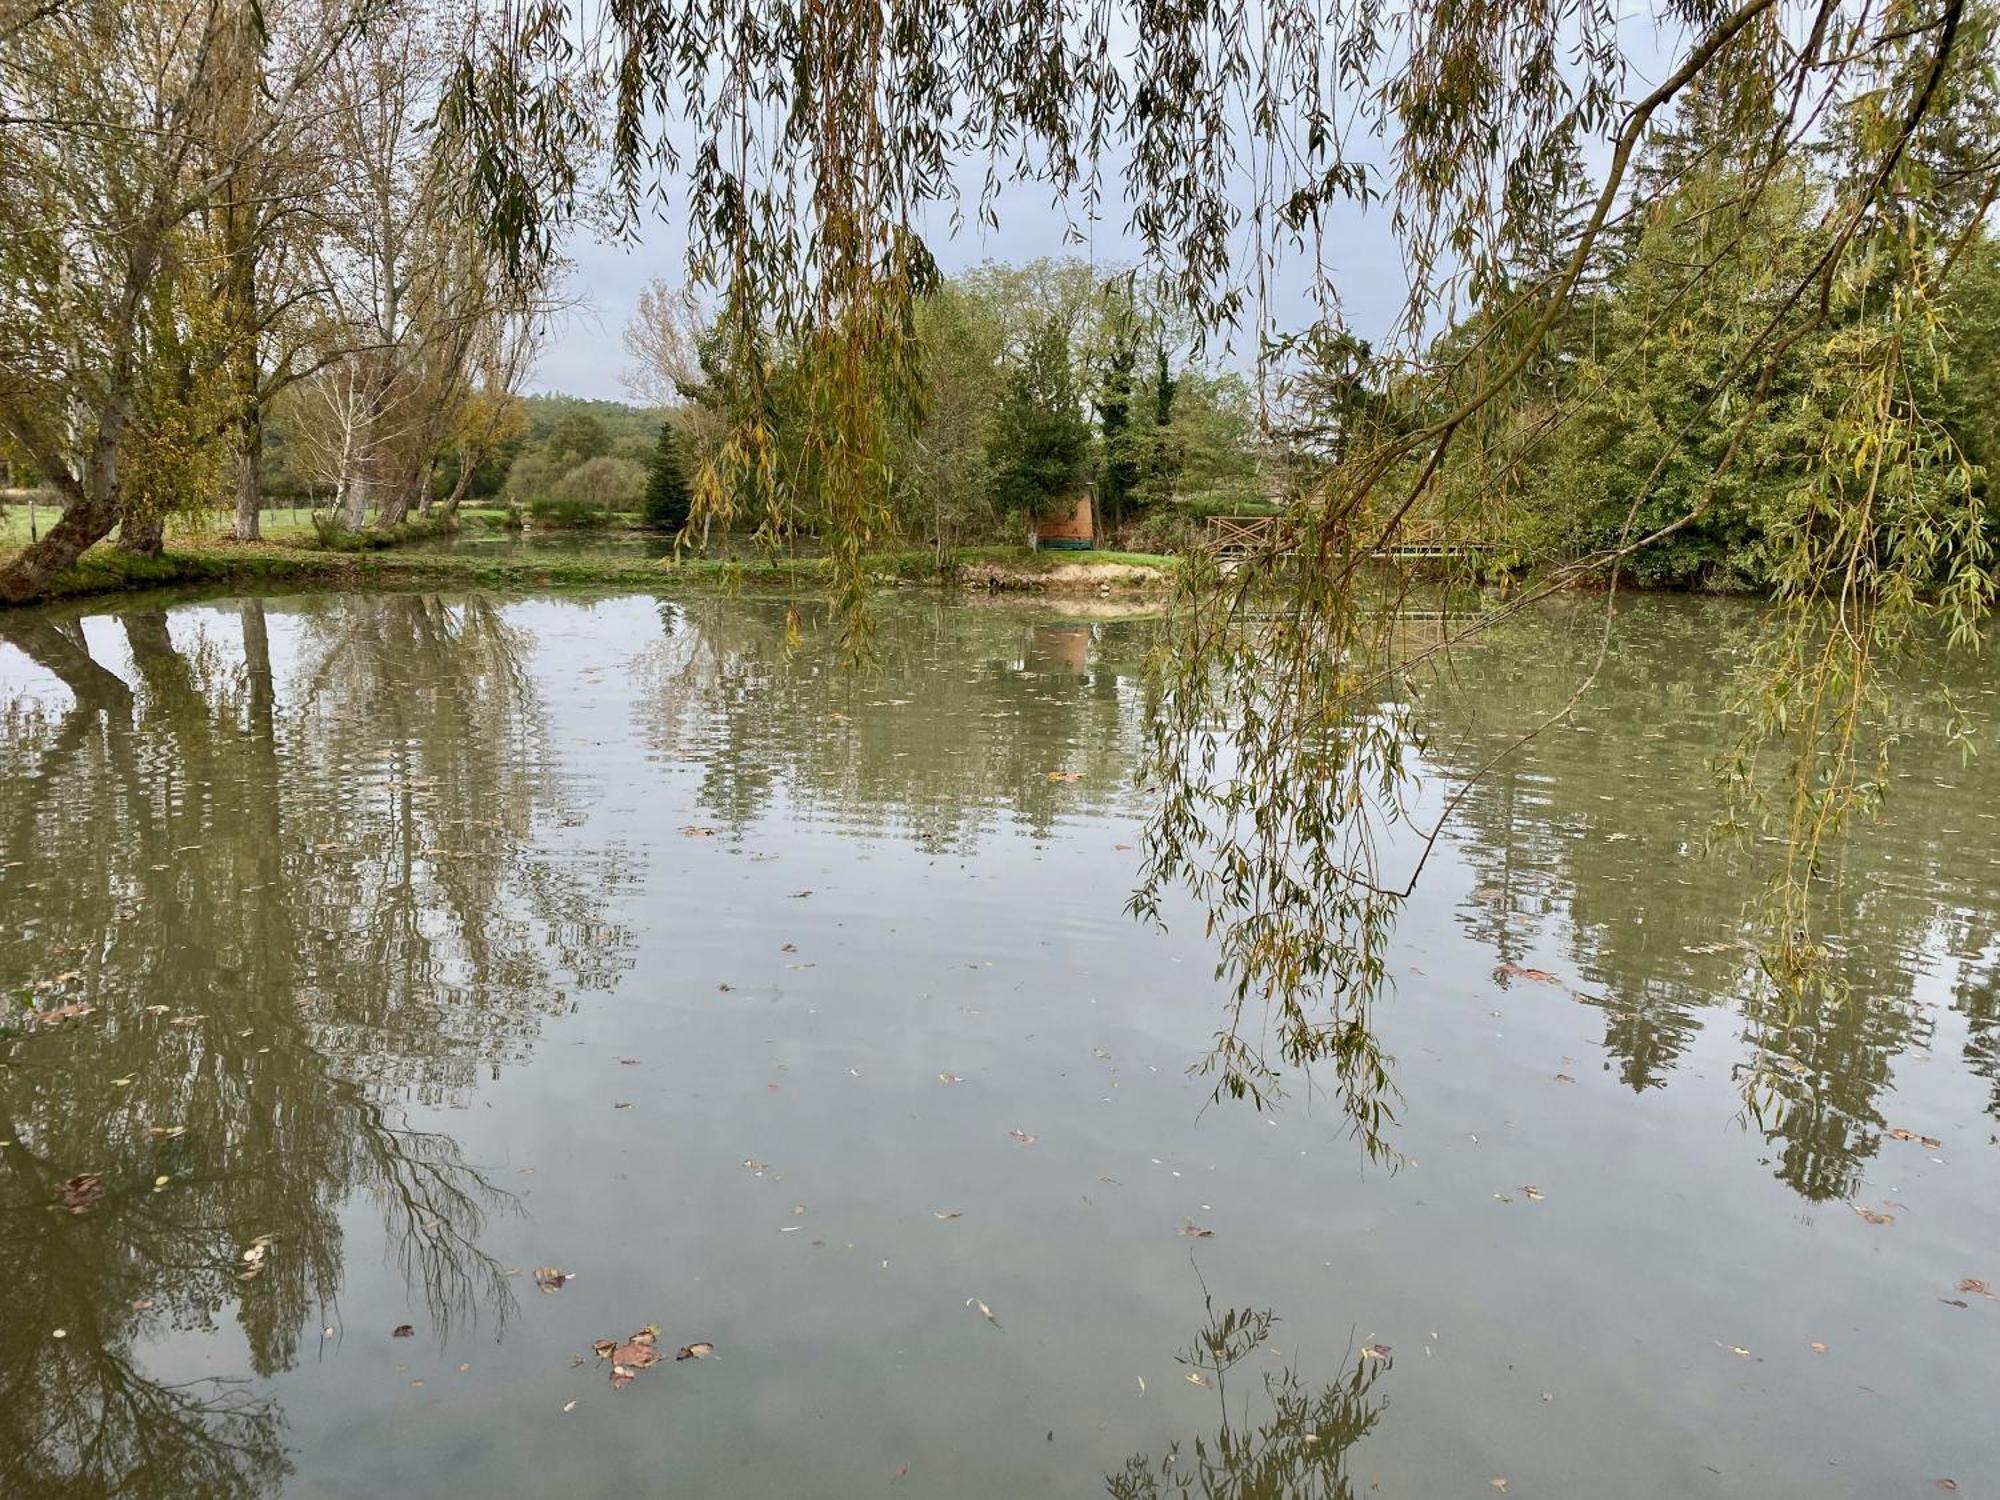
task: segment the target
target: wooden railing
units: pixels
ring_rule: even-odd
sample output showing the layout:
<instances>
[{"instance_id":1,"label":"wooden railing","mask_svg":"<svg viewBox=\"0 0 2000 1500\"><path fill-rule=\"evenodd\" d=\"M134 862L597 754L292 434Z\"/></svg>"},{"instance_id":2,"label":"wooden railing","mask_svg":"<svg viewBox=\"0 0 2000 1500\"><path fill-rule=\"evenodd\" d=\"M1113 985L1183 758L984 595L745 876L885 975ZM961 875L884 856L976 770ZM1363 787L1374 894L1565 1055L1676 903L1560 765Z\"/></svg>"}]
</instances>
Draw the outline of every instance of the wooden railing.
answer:
<instances>
[{"instance_id":1,"label":"wooden railing","mask_svg":"<svg viewBox=\"0 0 2000 1500\"><path fill-rule=\"evenodd\" d=\"M1259 516L1210 516L1208 546L1221 560L1232 561L1251 556L1287 556L1298 547L1298 533L1288 517L1277 515ZM1498 550L1497 543L1460 536L1433 522L1404 523L1390 540L1369 548L1371 556L1390 559L1439 559L1469 556Z\"/></svg>"}]
</instances>

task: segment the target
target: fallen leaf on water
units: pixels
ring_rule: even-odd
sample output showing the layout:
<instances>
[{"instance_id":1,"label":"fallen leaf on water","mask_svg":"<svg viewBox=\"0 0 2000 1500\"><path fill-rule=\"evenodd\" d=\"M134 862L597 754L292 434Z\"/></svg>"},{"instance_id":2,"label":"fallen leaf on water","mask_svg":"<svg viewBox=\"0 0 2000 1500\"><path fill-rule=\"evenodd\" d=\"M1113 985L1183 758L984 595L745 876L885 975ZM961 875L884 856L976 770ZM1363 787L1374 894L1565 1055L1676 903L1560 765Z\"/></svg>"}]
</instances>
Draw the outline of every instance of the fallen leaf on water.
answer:
<instances>
[{"instance_id":1,"label":"fallen leaf on water","mask_svg":"<svg viewBox=\"0 0 2000 1500\"><path fill-rule=\"evenodd\" d=\"M1061 784L1075 783L1083 778L1083 773L1074 771L1055 770L1047 773L1047 779L1050 783Z\"/></svg>"},{"instance_id":2,"label":"fallen leaf on water","mask_svg":"<svg viewBox=\"0 0 2000 1500\"><path fill-rule=\"evenodd\" d=\"M1950 1478L1940 1478L1935 1481L1935 1486L1938 1490L1949 1493L1955 1493L1959 1487L1956 1481Z\"/></svg>"},{"instance_id":3,"label":"fallen leaf on water","mask_svg":"<svg viewBox=\"0 0 2000 1500\"><path fill-rule=\"evenodd\" d=\"M577 1400L573 1399L564 1404L561 1410L565 1413L573 1411L579 1403Z\"/></svg>"},{"instance_id":4,"label":"fallen leaf on water","mask_svg":"<svg viewBox=\"0 0 2000 1500\"><path fill-rule=\"evenodd\" d=\"M897 1482L907 1477L910 1467L906 1464L898 1467L895 1473L892 1477L892 1482Z\"/></svg>"},{"instance_id":5,"label":"fallen leaf on water","mask_svg":"<svg viewBox=\"0 0 2000 1500\"><path fill-rule=\"evenodd\" d=\"M705 1341L697 1341L684 1346L677 1350L675 1357L677 1361L706 1358L715 1351L713 1344Z\"/></svg>"},{"instance_id":6,"label":"fallen leaf on water","mask_svg":"<svg viewBox=\"0 0 2000 1500\"><path fill-rule=\"evenodd\" d=\"M413 1325L407 1324L399 1324L392 1331L392 1338L406 1338L413 1337L415 1332Z\"/></svg>"},{"instance_id":7,"label":"fallen leaf on water","mask_svg":"<svg viewBox=\"0 0 2000 1500\"><path fill-rule=\"evenodd\" d=\"M681 830L682 836L694 838L704 838L716 836L717 828L697 825L688 825Z\"/></svg>"},{"instance_id":8,"label":"fallen leaf on water","mask_svg":"<svg viewBox=\"0 0 2000 1500\"><path fill-rule=\"evenodd\" d=\"M1522 1191L1531 1202L1543 1202L1545 1196L1537 1186L1530 1184L1523 1186Z\"/></svg>"},{"instance_id":9,"label":"fallen leaf on water","mask_svg":"<svg viewBox=\"0 0 2000 1500\"><path fill-rule=\"evenodd\" d=\"M648 1325L630 1334L623 1343L604 1338L594 1341L592 1347L597 1356L611 1360L610 1383L620 1389L632 1381L636 1372L656 1364L661 1359L656 1344L658 1330L656 1325Z\"/></svg>"},{"instance_id":10,"label":"fallen leaf on water","mask_svg":"<svg viewBox=\"0 0 2000 1500\"><path fill-rule=\"evenodd\" d=\"M1557 1073L1554 1077L1554 1081L1561 1083L1567 1083L1572 1084L1576 1081L1572 1076L1565 1073Z\"/></svg>"},{"instance_id":11,"label":"fallen leaf on water","mask_svg":"<svg viewBox=\"0 0 2000 1500\"><path fill-rule=\"evenodd\" d=\"M1185 1378L1191 1384L1206 1388L1209 1384L1207 1377L1201 1371L1189 1371Z\"/></svg>"},{"instance_id":12,"label":"fallen leaf on water","mask_svg":"<svg viewBox=\"0 0 2000 1500\"><path fill-rule=\"evenodd\" d=\"M1371 1343L1363 1346L1361 1353L1365 1359L1386 1360L1390 1359L1392 1352L1389 1346L1376 1343Z\"/></svg>"},{"instance_id":13,"label":"fallen leaf on water","mask_svg":"<svg viewBox=\"0 0 2000 1500\"><path fill-rule=\"evenodd\" d=\"M84 1214L99 1200L104 1190L100 1174L84 1173L73 1176L59 1184L60 1200L72 1215Z\"/></svg>"},{"instance_id":14,"label":"fallen leaf on water","mask_svg":"<svg viewBox=\"0 0 2000 1500\"><path fill-rule=\"evenodd\" d=\"M1558 982L1554 974L1535 968L1524 967L1510 963L1505 963L1495 968L1493 972L1495 980L1524 979L1547 983Z\"/></svg>"},{"instance_id":15,"label":"fallen leaf on water","mask_svg":"<svg viewBox=\"0 0 2000 1500\"><path fill-rule=\"evenodd\" d=\"M810 897L813 893L812 889L808 888L791 893L790 899L802 899Z\"/></svg>"},{"instance_id":16,"label":"fallen leaf on water","mask_svg":"<svg viewBox=\"0 0 2000 1500\"><path fill-rule=\"evenodd\" d=\"M1961 1299L1947 1298L1939 1298L1938 1300L1946 1305L1961 1309L1969 1309L1969 1303Z\"/></svg>"},{"instance_id":17,"label":"fallen leaf on water","mask_svg":"<svg viewBox=\"0 0 2000 1500\"><path fill-rule=\"evenodd\" d=\"M1038 1137L1015 1128L1008 1134L1024 1146L1034 1146Z\"/></svg>"},{"instance_id":18,"label":"fallen leaf on water","mask_svg":"<svg viewBox=\"0 0 2000 1500\"><path fill-rule=\"evenodd\" d=\"M545 1294L552 1293L561 1289L575 1275L552 1266L535 1267L533 1275L539 1289Z\"/></svg>"},{"instance_id":19,"label":"fallen leaf on water","mask_svg":"<svg viewBox=\"0 0 2000 1500\"><path fill-rule=\"evenodd\" d=\"M614 1110L624 1110L633 1107L630 1101L615 1102L613 1106Z\"/></svg>"},{"instance_id":20,"label":"fallen leaf on water","mask_svg":"<svg viewBox=\"0 0 2000 1500\"><path fill-rule=\"evenodd\" d=\"M1489 1484L1493 1489L1504 1492L1508 1490L1508 1481L1502 1477L1495 1477L1489 1480Z\"/></svg>"},{"instance_id":21,"label":"fallen leaf on water","mask_svg":"<svg viewBox=\"0 0 2000 1500\"><path fill-rule=\"evenodd\" d=\"M93 1013L95 1007L82 1003L74 1003L35 1013L34 1020L41 1024L56 1024L64 1021L83 1018Z\"/></svg>"},{"instance_id":22,"label":"fallen leaf on water","mask_svg":"<svg viewBox=\"0 0 2000 1500\"><path fill-rule=\"evenodd\" d=\"M1213 1230L1198 1226L1191 1222L1186 1222L1179 1231L1184 1237L1196 1238L1213 1237Z\"/></svg>"},{"instance_id":23,"label":"fallen leaf on water","mask_svg":"<svg viewBox=\"0 0 2000 1500\"><path fill-rule=\"evenodd\" d=\"M1853 1205L1854 1211L1867 1222L1873 1225L1888 1225L1894 1223L1894 1215L1879 1212L1862 1205Z\"/></svg>"},{"instance_id":24,"label":"fallen leaf on water","mask_svg":"<svg viewBox=\"0 0 2000 1500\"><path fill-rule=\"evenodd\" d=\"M1892 1138L1902 1142L1918 1143L1926 1149L1934 1150L1940 1149L1942 1144L1941 1139L1917 1134L1905 1128L1898 1127L1890 1130L1887 1134Z\"/></svg>"},{"instance_id":25,"label":"fallen leaf on water","mask_svg":"<svg viewBox=\"0 0 2000 1500\"><path fill-rule=\"evenodd\" d=\"M741 1164L746 1168L760 1175L766 1170L765 1164L753 1158L748 1158Z\"/></svg>"},{"instance_id":26,"label":"fallen leaf on water","mask_svg":"<svg viewBox=\"0 0 2000 1500\"><path fill-rule=\"evenodd\" d=\"M1965 1293L1976 1294L1989 1299L1995 1298L1995 1294L1984 1281L1976 1278L1965 1278L1959 1283L1958 1290Z\"/></svg>"},{"instance_id":27,"label":"fallen leaf on water","mask_svg":"<svg viewBox=\"0 0 2000 1500\"><path fill-rule=\"evenodd\" d=\"M965 1305L969 1307L976 1307L982 1316L997 1327L997 1318L989 1306L977 1298L968 1298Z\"/></svg>"},{"instance_id":28,"label":"fallen leaf on water","mask_svg":"<svg viewBox=\"0 0 2000 1500\"><path fill-rule=\"evenodd\" d=\"M934 1211L933 1215L935 1219L942 1221L954 1220L962 1217L962 1211Z\"/></svg>"},{"instance_id":29,"label":"fallen leaf on water","mask_svg":"<svg viewBox=\"0 0 2000 1500\"><path fill-rule=\"evenodd\" d=\"M965 1080L958 1074L947 1072L939 1072L938 1077L940 1082L947 1084L959 1084Z\"/></svg>"},{"instance_id":30,"label":"fallen leaf on water","mask_svg":"<svg viewBox=\"0 0 2000 1500\"><path fill-rule=\"evenodd\" d=\"M1822 1355L1828 1353L1828 1347L1825 1343L1814 1341L1809 1346L1814 1353Z\"/></svg>"},{"instance_id":31,"label":"fallen leaf on water","mask_svg":"<svg viewBox=\"0 0 2000 1500\"><path fill-rule=\"evenodd\" d=\"M1135 1376L1141 1395L1145 1394L1147 1388L1143 1376Z\"/></svg>"}]
</instances>

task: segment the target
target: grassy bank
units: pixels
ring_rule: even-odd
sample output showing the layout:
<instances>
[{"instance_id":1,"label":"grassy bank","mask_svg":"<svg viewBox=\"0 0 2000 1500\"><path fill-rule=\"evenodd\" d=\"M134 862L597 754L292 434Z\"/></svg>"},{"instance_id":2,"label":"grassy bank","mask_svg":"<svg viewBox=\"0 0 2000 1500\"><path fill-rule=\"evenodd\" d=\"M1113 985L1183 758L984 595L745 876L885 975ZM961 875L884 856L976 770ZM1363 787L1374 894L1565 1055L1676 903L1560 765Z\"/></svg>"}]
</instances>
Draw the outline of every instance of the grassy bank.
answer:
<instances>
[{"instance_id":1,"label":"grassy bank","mask_svg":"<svg viewBox=\"0 0 2000 1500\"><path fill-rule=\"evenodd\" d=\"M829 564L822 558L751 560L690 557L668 562L641 556L516 552L500 555L468 551L329 550L290 537L250 543L213 539L176 539L158 558L137 557L100 544L55 580L49 599L193 585L265 587L319 586L352 588L449 586L502 589L617 587L664 591L687 589L821 587L829 580ZM1171 576L1172 558L1111 552L1043 554L996 546L948 554L943 572L933 551L884 552L868 559L869 573L880 585L951 584L972 587L1100 591L1159 587Z\"/></svg>"}]
</instances>

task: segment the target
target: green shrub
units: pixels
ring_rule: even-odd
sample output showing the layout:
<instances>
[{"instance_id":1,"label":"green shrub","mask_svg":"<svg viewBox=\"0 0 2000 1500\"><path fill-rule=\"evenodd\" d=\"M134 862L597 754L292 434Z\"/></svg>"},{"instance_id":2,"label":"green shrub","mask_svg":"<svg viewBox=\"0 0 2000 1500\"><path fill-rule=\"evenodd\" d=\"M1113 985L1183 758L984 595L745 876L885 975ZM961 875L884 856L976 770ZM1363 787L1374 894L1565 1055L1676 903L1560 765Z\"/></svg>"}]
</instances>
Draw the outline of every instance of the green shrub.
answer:
<instances>
[{"instance_id":1,"label":"green shrub","mask_svg":"<svg viewBox=\"0 0 2000 1500\"><path fill-rule=\"evenodd\" d=\"M543 497L532 501L526 511L537 527L552 530L597 528L607 524L609 516L601 506L583 500Z\"/></svg>"}]
</instances>

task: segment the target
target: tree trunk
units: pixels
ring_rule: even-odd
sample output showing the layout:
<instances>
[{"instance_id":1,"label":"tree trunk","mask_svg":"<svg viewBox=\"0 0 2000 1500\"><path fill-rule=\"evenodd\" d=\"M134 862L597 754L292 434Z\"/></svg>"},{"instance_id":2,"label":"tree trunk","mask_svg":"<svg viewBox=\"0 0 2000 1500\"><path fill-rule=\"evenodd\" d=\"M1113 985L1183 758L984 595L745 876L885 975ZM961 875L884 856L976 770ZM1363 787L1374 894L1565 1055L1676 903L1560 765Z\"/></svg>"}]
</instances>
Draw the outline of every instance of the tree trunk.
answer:
<instances>
[{"instance_id":1,"label":"tree trunk","mask_svg":"<svg viewBox=\"0 0 2000 1500\"><path fill-rule=\"evenodd\" d=\"M234 447L235 485L236 489L234 535L238 541L261 540L261 510L260 467L263 437L261 412L253 403L239 419Z\"/></svg>"},{"instance_id":2,"label":"tree trunk","mask_svg":"<svg viewBox=\"0 0 2000 1500\"><path fill-rule=\"evenodd\" d=\"M348 531L358 531L364 523L373 485L373 467L370 454L363 451L365 445L358 441L352 441L346 454L340 492L340 521Z\"/></svg>"},{"instance_id":3,"label":"tree trunk","mask_svg":"<svg viewBox=\"0 0 2000 1500\"><path fill-rule=\"evenodd\" d=\"M421 462L414 462L407 466L401 466L391 475L388 490L379 500L375 525L378 530L387 530L403 524L408 518L413 500L423 486L425 467Z\"/></svg>"},{"instance_id":4,"label":"tree trunk","mask_svg":"<svg viewBox=\"0 0 2000 1500\"><path fill-rule=\"evenodd\" d=\"M22 604L44 596L55 577L76 561L88 548L110 533L120 520L121 508L116 499L77 501L68 506L48 533L0 568L0 604Z\"/></svg>"},{"instance_id":5,"label":"tree trunk","mask_svg":"<svg viewBox=\"0 0 2000 1500\"><path fill-rule=\"evenodd\" d=\"M406 519L409 507L409 488L401 483L396 483L379 501L375 523L376 530L388 530L401 524Z\"/></svg>"},{"instance_id":6,"label":"tree trunk","mask_svg":"<svg viewBox=\"0 0 2000 1500\"><path fill-rule=\"evenodd\" d=\"M448 522L454 519L462 503L468 495L474 480L478 464L484 460L484 454L481 450L476 457L467 457L463 455L459 472L451 492L437 507L437 514L444 520Z\"/></svg>"},{"instance_id":7,"label":"tree trunk","mask_svg":"<svg viewBox=\"0 0 2000 1500\"><path fill-rule=\"evenodd\" d=\"M164 517L141 517L128 514L124 518L119 529L117 549L125 553L156 558L163 551L164 535Z\"/></svg>"}]
</instances>

